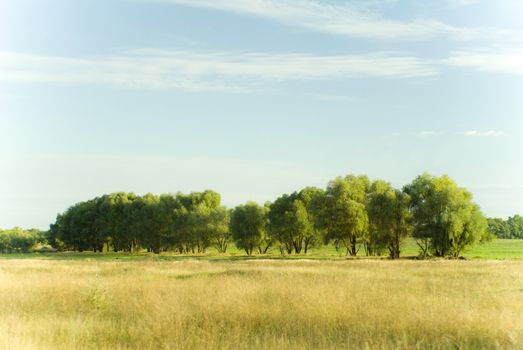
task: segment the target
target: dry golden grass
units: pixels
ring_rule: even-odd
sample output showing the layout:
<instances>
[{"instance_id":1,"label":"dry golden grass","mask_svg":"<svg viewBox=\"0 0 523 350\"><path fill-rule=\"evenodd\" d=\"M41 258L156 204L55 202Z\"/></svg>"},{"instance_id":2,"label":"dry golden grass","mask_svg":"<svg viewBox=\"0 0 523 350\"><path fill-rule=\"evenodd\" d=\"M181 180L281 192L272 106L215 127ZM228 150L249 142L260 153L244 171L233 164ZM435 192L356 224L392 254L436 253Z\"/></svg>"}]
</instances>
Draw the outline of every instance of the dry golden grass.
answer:
<instances>
[{"instance_id":1,"label":"dry golden grass","mask_svg":"<svg viewBox=\"0 0 523 350\"><path fill-rule=\"evenodd\" d=\"M0 260L0 348L7 349L318 349L358 348L371 349L444 349L449 348L472 349L523 349L523 261L392 261L355 260L345 261L271 261L267 260L224 262L198 261L129 261L125 262L97 261Z\"/></svg>"}]
</instances>

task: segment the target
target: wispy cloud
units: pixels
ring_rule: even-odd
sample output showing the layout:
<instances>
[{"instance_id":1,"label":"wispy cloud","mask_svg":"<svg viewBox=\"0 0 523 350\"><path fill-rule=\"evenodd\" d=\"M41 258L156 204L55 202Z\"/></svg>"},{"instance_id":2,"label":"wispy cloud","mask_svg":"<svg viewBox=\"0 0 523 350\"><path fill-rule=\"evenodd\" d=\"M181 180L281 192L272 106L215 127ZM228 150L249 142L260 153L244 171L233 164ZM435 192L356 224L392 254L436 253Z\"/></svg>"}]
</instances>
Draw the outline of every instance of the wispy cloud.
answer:
<instances>
[{"instance_id":1,"label":"wispy cloud","mask_svg":"<svg viewBox=\"0 0 523 350\"><path fill-rule=\"evenodd\" d=\"M436 131L422 131L417 134L420 137L425 138L429 137L436 136L444 135L445 133L446 132Z\"/></svg>"},{"instance_id":2,"label":"wispy cloud","mask_svg":"<svg viewBox=\"0 0 523 350\"><path fill-rule=\"evenodd\" d=\"M523 75L523 49L498 49L491 49L459 51L451 53L450 57L445 62L446 64L451 66L471 68L480 71L486 72Z\"/></svg>"},{"instance_id":3,"label":"wispy cloud","mask_svg":"<svg viewBox=\"0 0 523 350\"><path fill-rule=\"evenodd\" d=\"M256 89L267 84L289 81L322 80L343 80L366 77L405 78L434 76L437 72L431 65L416 57L385 53L375 53L359 55L324 56L301 54L239 53L223 52L193 52L169 50L142 49L111 56L84 58L33 55L10 52L0 52L0 81L15 82L43 82L81 84L109 84L133 88L167 88L194 91L214 90L236 92Z\"/></svg>"},{"instance_id":4,"label":"wispy cloud","mask_svg":"<svg viewBox=\"0 0 523 350\"><path fill-rule=\"evenodd\" d=\"M494 130L484 131L470 130L472 131L468 131L464 132L464 135L468 137L498 137L503 136L506 134L503 132Z\"/></svg>"},{"instance_id":5,"label":"wispy cloud","mask_svg":"<svg viewBox=\"0 0 523 350\"><path fill-rule=\"evenodd\" d=\"M142 0L153 2L161 2L256 16L276 21L291 26L332 34L364 38L395 40L424 40L435 37L442 36L457 40L483 39L487 37L495 37L501 35L495 30L458 27L433 19L418 19L406 21L385 18L378 10L376 6L369 5L365 6L365 2L349 2L337 3L314 0ZM453 0L454 5L463 5L472 1L470 0Z\"/></svg>"},{"instance_id":6,"label":"wispy cloud","mask_svg":"<svg viewBox=\"0 0 523 350\"><path fill-rule=\"evenodd\" d=\"M437 76L444 67L466 68L485 72L523 75L523 50L480 51L476 50L456 52L446 59L434 60L392 52L382 52L353 55L317 55L301 53L256 53L234 52L213 52L149 49L137 49L107 56L96 56L84 58L60 56L48 56L0 51L0 82L84 84L113 85L127 88L152 89L174 89L188 91L213 91L239 93L261 91L270 86L285 82L318 80L329 81L343 81L362 78L386 78L390 79L427 78ZM327 100L351 100L344 96L315 95L314 99ZM421 136L434 136L430 131L424 131Z\"/></svg>"},{"instance_id":7,"label":"wispy cloud","mask_svg":"<svg viewBox=\"0 0 523 350\"><path fill-rule=\"evenodd\" d=\"M454 8L459 8L469 6L477 3L479 1L477 0L446 0L447 3L449 7Z\"/></svg>"},{"instance_id":8,"label":"wispy cloud","mask_svg":"<svg viewBox=\"0 0 523 350\"><path fill-rule=\"evenodd\" d=\"M354 102L358 99L354 98L356 97L343 95L322 94L311 94L307 96L310 97L314 99L319 101L336 102Z\"/></svg>"},{"instance_id":9,"label":"wispy cloud","mask_svg":"<svg viewBox=\"0 0 523 350\"><path fill-rule=\"evenodd\" d=\"M469 130L471 131L459 132L437 131L422 131L416 134L418 137L425 138L440 136L446 136L444 137L453 136L477 137L500 137L505 135L504 131L492 130L483 131L473 130Z\"/></svg>"}]
</instances>

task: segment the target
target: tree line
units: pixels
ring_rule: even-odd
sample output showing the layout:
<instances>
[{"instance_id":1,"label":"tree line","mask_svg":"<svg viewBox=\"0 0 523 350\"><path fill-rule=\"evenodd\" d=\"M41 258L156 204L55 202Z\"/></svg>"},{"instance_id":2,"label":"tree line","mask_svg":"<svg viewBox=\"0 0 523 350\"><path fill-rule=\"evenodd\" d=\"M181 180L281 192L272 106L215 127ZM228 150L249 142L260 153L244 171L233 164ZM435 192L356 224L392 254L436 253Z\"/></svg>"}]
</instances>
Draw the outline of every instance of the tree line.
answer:
<instances>
[{"instance_id":1,"label":"tree line","mask_svg":"<svg viewBox=\"0 0 523 350\"><path fill-rule=\"evenodd\" d=\"M505 220L498 218L488 218L488 225L489 229L496 237L504 239L523 239L523 217L519 215L515 215Z\"/></svg>"},{"instance_id":2,"label":"tree line","mask_svg":"<svg viewBox=\"0 0 523 350\"><path fill-rule=\"evenodd\" d=\"M138 196L132 193L113 193L76 204L57 216L48 233L48 241L55 249L80 251L89 250L97 252L107 250L132 252L142 250L158 253L165 251L176 251L182 254L203 253L211 246L221 253L225 253L232 242L249 255L256 253L267 253L269 249L278 249L283 254L300 254L325 244L333 244L339 252L355 257L361 249L368 256L387 255L394 259L400 257L402 241L409 235L416 239L422 256L459 256L467 246L487 240L491 237L486 219L472 199L471 193L460 187L447 176L435 177L424 173L402 189L396 189L388 182L381 180L372 181L366 176L349 175L331 180L325 189L310 187L280 197L263 205L251 202L229 209L222 205L220 195L212 190L201 192Z\"/></svg>"}]
</instances>

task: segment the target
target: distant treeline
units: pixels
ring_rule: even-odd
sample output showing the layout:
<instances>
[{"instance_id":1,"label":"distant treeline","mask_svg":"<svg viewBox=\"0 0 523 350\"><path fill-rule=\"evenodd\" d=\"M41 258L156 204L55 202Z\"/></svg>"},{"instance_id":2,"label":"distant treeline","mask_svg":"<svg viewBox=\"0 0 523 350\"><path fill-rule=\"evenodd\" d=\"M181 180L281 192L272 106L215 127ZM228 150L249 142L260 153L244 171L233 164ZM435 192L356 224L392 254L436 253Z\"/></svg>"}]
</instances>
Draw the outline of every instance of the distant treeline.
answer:
<instances>
[{"instance_id":1,"label":"distant treeline","mask_svg":"<svg viewBox=\"0 0 523 350\"><path fill-rule=\"evenodd\" d=\"M43 244L47 243L46 232L35 229L25 230L16 226L14 229L4 230L0 229L0 253L26 253L31 251L38 244Z\"/></svg>"},{"instance_id":2,"label":"distant treeline","mask_svg":"<svg viewBox=\"0 0 523 350\"><path fill-rule=\"evenodd\" d=\"M519 215L515 215L505 220L498 218L488 218L488 225L489 229L493 234L499 238L508 239L523 239L523 217Z\"/></svg>"},{"instance_id":3,"label":"distant treeline","mask_svg":"<svg viewBox=\"0 0 523 350\"><path fill-rule=\"evenodd\" d=\"M331 181L325 189L307 187L298 192L282 195L273 202L260 206L253 201L229 210L222 205L220 195L214 191L140 196L130 193L113 193L74 205L58 216L48 233L48 241L55 249L80 251L89 250L100 252L107 250L132 252L142 250L158 253L165 251L176 251L182 254L202 253L212 246L224 254L231 242L248 254L265 253L271 248L287 254L307 253L310 248L332 243L341 252L355 256L361 248L367 255L388 255L392 258L399 258L402 239L408 236L416 238L422 256L459 256L467 246L487 240L492 236L487 228L487 220L473 201L470 192L457 186L448 176L435 177L425 173L400 190L383 180L372 181L366 176L353 176L339 177Z\"/></svg>"}]
</instances>

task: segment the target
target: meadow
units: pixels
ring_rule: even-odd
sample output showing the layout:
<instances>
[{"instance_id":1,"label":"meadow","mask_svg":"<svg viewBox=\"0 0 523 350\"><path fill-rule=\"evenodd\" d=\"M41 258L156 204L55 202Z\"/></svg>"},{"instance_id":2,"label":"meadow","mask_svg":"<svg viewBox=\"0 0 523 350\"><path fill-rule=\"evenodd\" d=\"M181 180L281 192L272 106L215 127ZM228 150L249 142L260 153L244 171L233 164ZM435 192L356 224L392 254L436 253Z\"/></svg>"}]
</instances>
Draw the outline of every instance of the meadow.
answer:
<instances>
[{"instance_id":1,"label":"meadow","mask_svg":"<svg viewBox=\"0 0 523 350\"><path fill-rule=\"evenodd\" d=\"M180 254L173 252L163 252L159 254L146 253L145 251L132 253L120 252L112 252L94 253L90 251L78 252L57 252L37 251L31 254L20 253L0 254L0 259L36 259L53 260L87 260L91 259L102 260L212 260L230 261L258 259L268 259L289 260L302 259L325 260L344 260L348 258L344 251L337 251L333 245L325 245L312 249L306 254L283 254L275 247L269 250L267 254L254 254L248 257L243 250L231 245L228 249L226 254L220 254L212 247L208 249L206 253L188 254ZM467 248L462 255L465 259L523 259L523 239L495 239L482 245L477 245ZM406 238L401 247L401 259L416 259L419 255L419 248L413 238ZM358 252L358 258L367 258L362 247ZM374 257L371 259L388 259L386 252L382 257Z\"/></svg>"},{"instance_id":2,"label":"meadow","mask_svg":"<svg viewBox=\"0 0 523 350\"><path fill-rule=\"evenodd\" d=\"M324 258L316 251L316 259L242 259L230 254L221 258L213 255L184 259L174 256L98 254L96 259L93 254L26 255L0 259L0 349L322 349L360 348L367 349L523 349L523 259L424 260L347 259L340 257ZM508 242L499 241L491 243L495 248Z\"/></svg>"}]
</instances>

